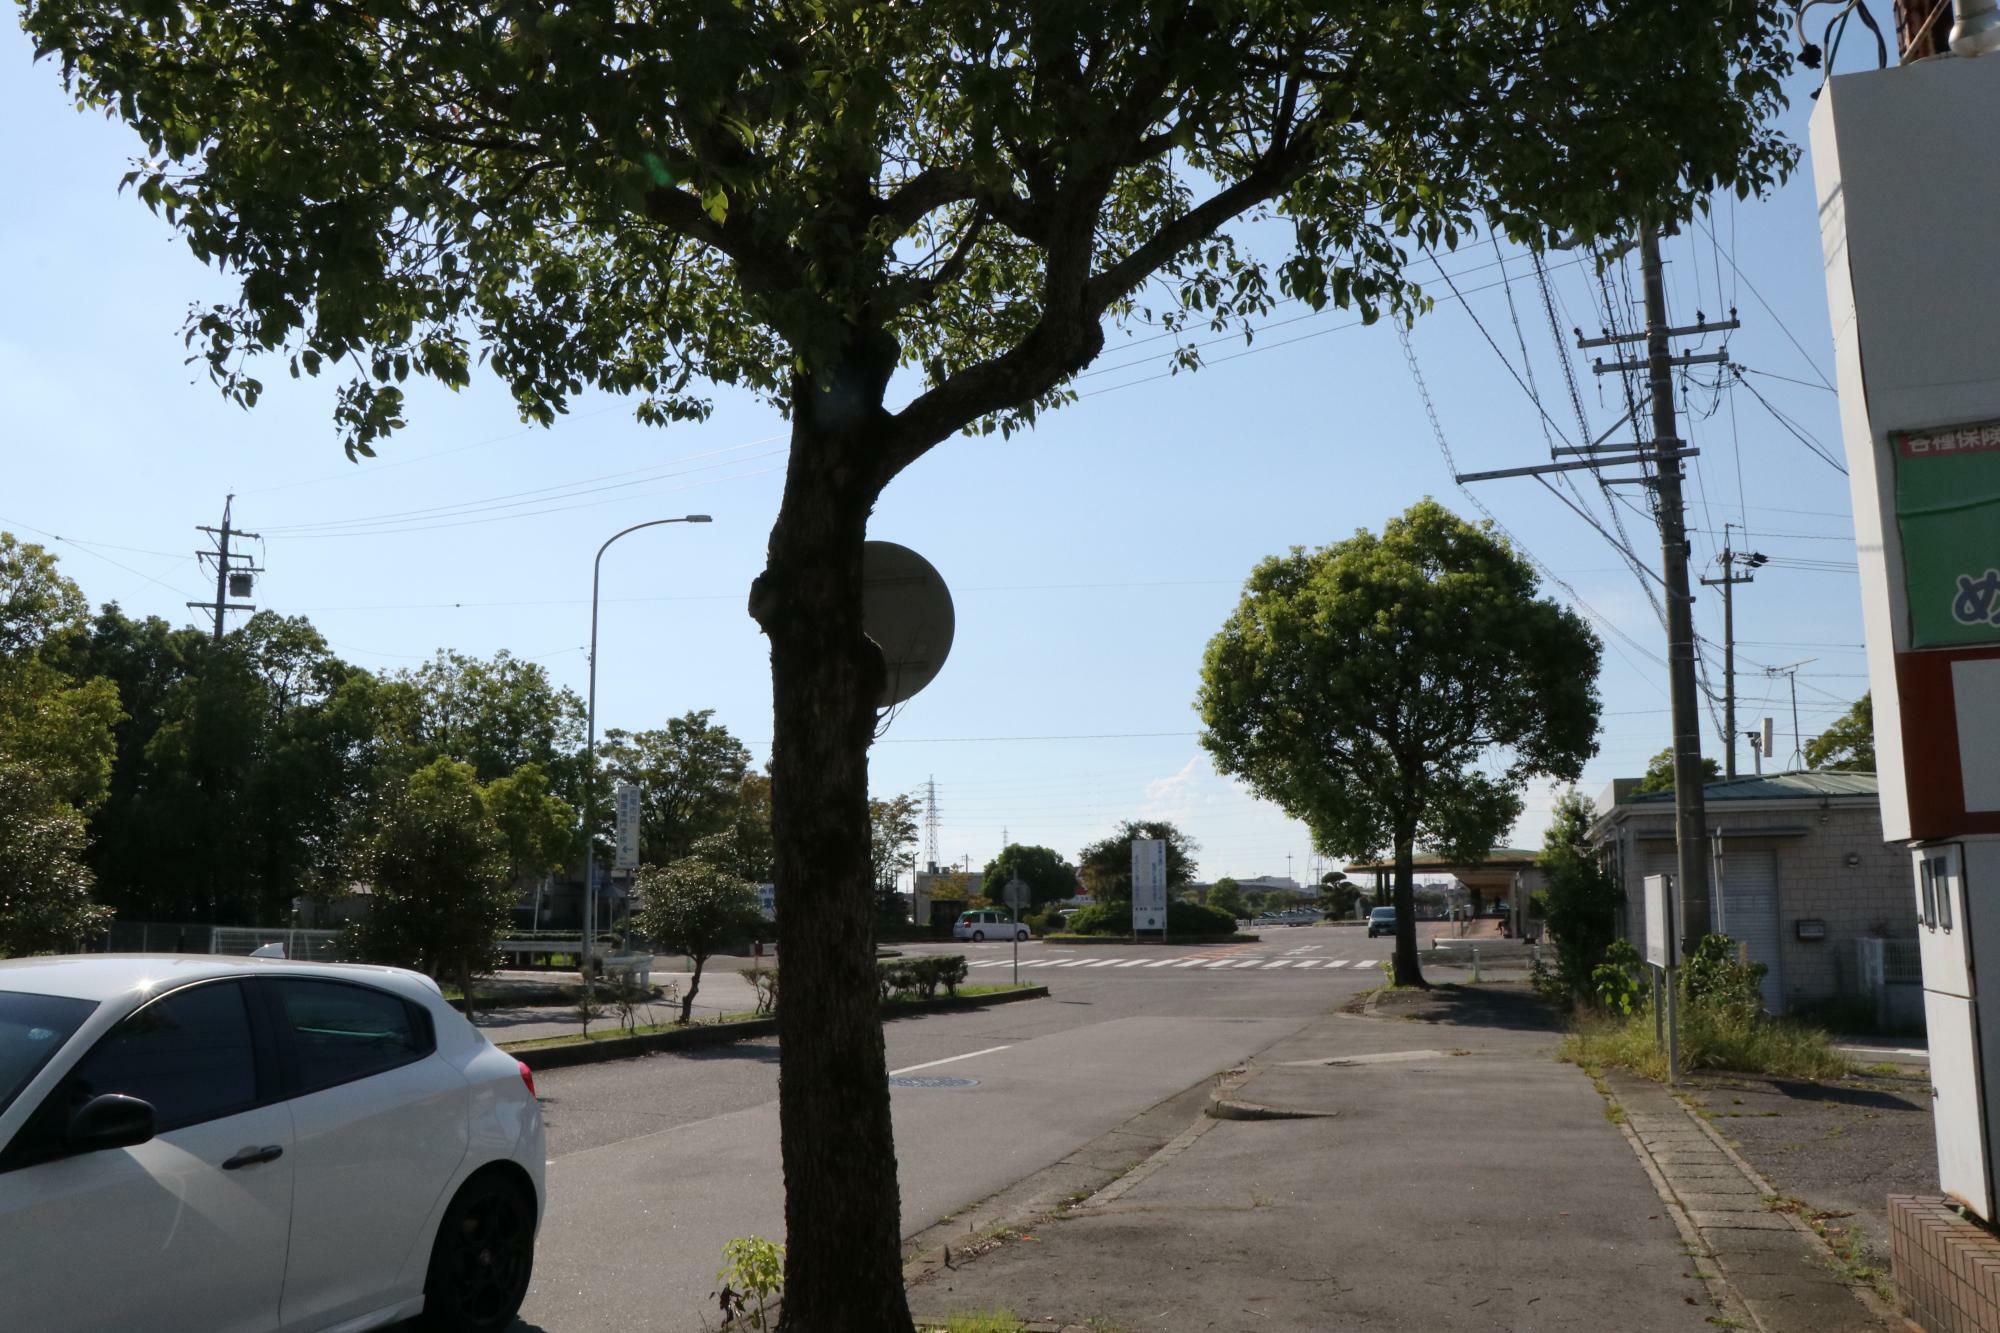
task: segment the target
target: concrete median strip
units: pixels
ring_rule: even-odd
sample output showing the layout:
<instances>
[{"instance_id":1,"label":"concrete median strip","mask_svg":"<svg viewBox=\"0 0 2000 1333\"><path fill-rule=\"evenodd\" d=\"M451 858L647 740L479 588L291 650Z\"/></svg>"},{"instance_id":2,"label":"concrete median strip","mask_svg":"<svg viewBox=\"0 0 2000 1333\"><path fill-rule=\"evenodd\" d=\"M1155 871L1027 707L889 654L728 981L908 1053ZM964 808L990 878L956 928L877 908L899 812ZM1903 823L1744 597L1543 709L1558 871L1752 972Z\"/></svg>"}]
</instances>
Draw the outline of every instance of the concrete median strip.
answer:
<instances>
[{"instance_id":1,"label":"concrete median strip","mask_svg":"<svg viewBox=\"0 0 2000 1333\"><path fill-rule=\"evenodd\" d=\"M775 1016L589 1040L578 1038L541 1039L534 1043L501 1044L499 1048L536 1071L632 1058L657 1052L698 1048L776 1036L779 1024ZM956 1012L1045 997L1049 994L1048 987L1023 985L1019 989L967 996L949 996L885 1007L883 1017L887 1020L944 1012Z\"/></svg>"}]
</instances>

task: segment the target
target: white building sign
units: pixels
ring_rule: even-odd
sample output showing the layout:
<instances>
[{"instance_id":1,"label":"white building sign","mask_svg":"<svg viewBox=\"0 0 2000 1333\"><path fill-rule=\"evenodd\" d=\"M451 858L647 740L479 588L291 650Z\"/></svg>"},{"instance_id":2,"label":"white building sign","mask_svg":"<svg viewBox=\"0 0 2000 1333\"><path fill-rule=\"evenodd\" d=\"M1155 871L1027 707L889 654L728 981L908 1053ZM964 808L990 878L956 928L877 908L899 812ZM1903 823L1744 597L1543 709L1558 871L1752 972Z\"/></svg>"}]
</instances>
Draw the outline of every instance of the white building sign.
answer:
<instances>
[{"instance_id":1,"label":"white building sign","mask_svg":"<svg viewBox=\"0 0 2000 1333\"><path fill-rule=\"evenodd\" d=\"M615 851L613 867L614 871L630 871L638 868L640 856L640 826L641 822L640 789L636 784L620 781L614 789L615 829Z\"/></svg>"},{"instance_id":2,"label":"white building sign","mask_svg":"<svg viewBox=\"0 0 2000 1333\"><path fill-rule=\"evenodd\" d=\"M1134 839L1132 843L1132 895L1133 929L1137 931L1165 931L1167 926L1167 889L1166 842L1160 839Z\"/></svg>"}]
</instances>

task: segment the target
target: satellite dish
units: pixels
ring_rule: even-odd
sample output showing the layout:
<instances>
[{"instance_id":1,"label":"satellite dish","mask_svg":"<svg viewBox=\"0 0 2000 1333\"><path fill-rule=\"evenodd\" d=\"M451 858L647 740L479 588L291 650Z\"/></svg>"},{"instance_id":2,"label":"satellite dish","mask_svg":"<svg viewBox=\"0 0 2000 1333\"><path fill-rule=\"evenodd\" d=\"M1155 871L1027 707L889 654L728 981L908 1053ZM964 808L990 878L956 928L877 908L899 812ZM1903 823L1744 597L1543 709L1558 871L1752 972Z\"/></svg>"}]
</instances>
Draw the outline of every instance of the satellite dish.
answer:
<instances>
[{"instance_id":1,"label":"satellite dish","mask_svg":"<svg viewBox=\"0 0 2000 1333\"><path fill-rule=\"evenodd\" d=\"M910 698L934 679L947 657L954 637L955 617L949 590L936 569L921 555L897 543L868 540L863 547L863 629L882 652L886 670L884 686L877 706L887 709Z\"/></svg>"}]
</instances>

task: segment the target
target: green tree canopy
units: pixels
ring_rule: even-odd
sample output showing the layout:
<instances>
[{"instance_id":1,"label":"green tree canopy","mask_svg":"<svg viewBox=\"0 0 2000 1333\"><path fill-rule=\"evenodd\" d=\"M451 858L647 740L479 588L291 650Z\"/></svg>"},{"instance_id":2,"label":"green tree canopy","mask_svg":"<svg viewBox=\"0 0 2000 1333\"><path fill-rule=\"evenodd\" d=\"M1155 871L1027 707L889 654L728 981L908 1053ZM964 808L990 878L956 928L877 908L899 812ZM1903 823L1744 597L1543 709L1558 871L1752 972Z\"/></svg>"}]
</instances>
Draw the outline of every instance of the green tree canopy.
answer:
<instances>
[{"instance_id":1,"label":"green tree canopy","mask_svg":"<svg viewBox=\"0 0 2000 1333\"><path fill-rule=\"evenodd\" d=\"M634 733L619 729L608 730L599 749L600 778L599 811L607 814L609 784L622 779L641 788L641 860L662 865L689 855L697 841L729 828L736 816L750 762L750 751L723 725L713 722L713 710L698 710L670 719L665 727Z\"/></svg>"},{"instance_id":2,"label":"green tree canopy","mask_svg":"<svg viewBox=\"0 0 2000 1333\"><path fill-rule=\"evenodd\" d=\"M903 915L897 891L901 873L914 868L919 806L914 796L903 794L886 800L871 798L868 803L871 865L874 879L878 914L885 920L900 920Z\"/></svg>"},{"instance_id":3,"label":"green tree canopy","mask_svg":"<svg viewBox=\"0 0 2000 1333\"><path fill-rule=\"evenodd\" d=\"M1653 756L1641 780L1633 790L1634 794L1675 791L1674 756L1673 747L1669 746ZM1702 769L1705 783L1720 780L1721 773L1716 761L1705 755L1702 759Z\"/></svg>"},{"instance_id":4,"label":"green tree canopy","mask_svg":"<svg viewBox=\"0 0 2000 1333\"><path fill-rule=\"evenodd\" d=\"M0 752L35 767L48 797L86 812L101 803L107 793L115 751L113 728L122 718L117 687L111 680L64 669L87 634L87 607L81 589L60 572L56 558L40 546L18 542L10 533L0 532Z\"/></svg>"},{"instance_id":5,"label":"green tree canopy","mask_svg":"<svg viewBox=\"0 0 2000 1333\"><path fill-rule=\"evenodd\" d=\"M474 978L490 969L497 957L497 943L508 927L516 894L509 882L506 844L470 764L439 758L394 786L358 859L373 886L368 918L356 933L364 958L412 967L461 986L469 1012Z\"/></svg>"},{"instance_id":6,"label":"green tree canopy","mask_svg":"<svg viewBox=\"0 0 2000 1333\"><path fill-rule=\"evenodd\" d=\"M486 785L484 801L503 840L511 881L516 887L540 880L544 876L561 868L580 849L576 811L566 802L550 793L549 777L541 765L530 763Z\"/></svg>"},{"instance_id":7,"label":"green tree canopy","mask_svg":"<svg viewBox=\"0 0 2000 1333\"><path fill-rule=\"evenodd\" d=\"M86 838L83 816L54 793L33 766L0 752L0 957L78 950L102 932L113 913L91 902L92 875L80 856Z\"/></svg>"},{"instance_id":8,"label":"green tree canopy","mask_svg":"<svg viewBox=\"0 0 2000 1333\"><path fill-rule=\"evenodd\" d=\"M1805 757L1808 767L1814 769L1876 773L1876 762L1871 692L1865 694L1825 731L1806 744Z\"/></svg>"},{"instance_id":9,"label":"green tree canopy","mask_svg":"<svg viewBox=\"0 0 2000 1333\"><path fill-rule=\"evenodd\" d=\"M1540 597L1534 569L1504 541L1426 499L1386 524L1380 536L1364 531L1341 543L1264 560L1252 572L1239 605L1207 647L1198 697L1206 747L1218 765L1307 825L1321 851L1357 859L1389 845L1396 858L1397 983L1422 984L1415 947L1413 853L1419 841L1455 859L1483 856L1521 812L1518 790L1532 776L1574 780L1596 745L1600 641L1574 613Z\"/></svg>"},{"instance_id":10,"label":"green tree canopy","mask_svg":"<svg viewBox=\"0 0 2000 1333\"><path fill-rule=\"evenodd\" d=\"M1085 846L1078 854L1078 872L1084 886L1097 902L1130 902L1132 894L1131 842L1137 839L1163 839L1166 843L1167 887L1170 894L1193 881L1198 867L1194 858L1200 844L1169 821L1137 821L1126 820L1121 823L1116 833Z\"/></svg>"},{"instance_id":11,"label":"green tree canopy","mask_svg":"<svg viewBox=\"0 0 2000 1333\"><path fill-rule=\"evenodd\" d=\"M685 954L692 962L692 971L682 999L681 1023L688 1023L706 960L732 943L749 937L764 925L754 885L730 873L727 868L700 857L687 857L663 866L641 866L633 888L638 901L632 920L660 952Z\"/></svg>"},{"instance_id":12,"label":"green tree canopy","mask_svg":"<svg viewBox=\"0 0 2000 1333\"><path fill-rule=\"evenodd\" d=\"M1616 934L1617 914L1623 903L1623 891L1591 843L1588 830L1596 815L1594 802L1570 789L1558 795L1539 861L1548 883L1544 892L1546 922L1557 953L1557 977L1566 993L1573 997L1591 995L1591 971L1605 960L1605 954Z\"/></svg>"},{"instance_id":13,"label":"green tree canopy","mask_svg":"<svg viewBox=\"0 0 2000 1333\"><path fill-rule=\"evenodd\" d=\"M547 422L590 388L637 396L644 421L703 417L709 382L739 385L792 416L792 466L750 610L772 641L778 894L812 901L821 930L788 946L782 1117L788 1178L787 1327L907 1330L886 1081L856 1073L883 1058L873 975L857 965L873 923L866 764L884 664L861 628L861 547L874 501L902 469L957 431L1015 428L1065 398L1117 322L1238 329L1284 299L1358 307L1366 319L1420 304L1403 271L1416 248L1456 244L1478 220L1533 244L1687 214L1718 188L1760 192L1795 156L1770 125L1790 63L1788 7L1777 0L1600 6L1530 0L1500 6L1131 0L1055 5L934 0L901 6L743 3L302 6L261 0L23 0L24 25L83 107L112 111L139 131L147 157L128 179L239 291L193 312L187 333L226 393L254 404L262 360L299 375L349 375L335 412L350 449L365 452L403 421L402 384L412 373L458 387L481 365L500 377L526 417ZM1275 215L1254 246L1224 232L1235 219Z\"/></svg>"},{"instance_id":14,"label":"green tree canopy","mask_svg":"<svg viewBox=\"0 0 2000 1333\"><path fill-rule=\"evenodd\" d=\"M1217 880L1209 889L1206 900L1207 905L1229 913L1234 918L1247 918L1250 914L1250 907L1237 881L1233 878L1225 876Z\"/></svg>"},{"instance_id":15,"label":"green tree canopy","mask_svg":"<svg viewBox=\"0 0 2000 1333\"><path fill-rule=\"evenodd\" d=\"M569 801L579 796L585 715L583 702L573 691L555 686L544 667L501 651L488 660L442 649L421 666L386 674L373 698L379 770L388 775L409 774L441 757L471 765L479 782L492 782L530 763L543 767L556 794Z\"/></svg>"},{"instance_id":16,"label":"green tree canopy","mask_svg":"<svg viewBox=\"0 0 2000 1333\"><path fill-rule=\"evenodd\" d=\"M1022 909L1023 913L1040 909L1046 904L1075 897L1078 885L1078 871L1054 850L1043 846L1011 843L998 856L987 863L982 880L981 895L997 903L1003 903L1005 885L1017 876L1029 886L1030 904Z\"/></svg>"}]
</instances>

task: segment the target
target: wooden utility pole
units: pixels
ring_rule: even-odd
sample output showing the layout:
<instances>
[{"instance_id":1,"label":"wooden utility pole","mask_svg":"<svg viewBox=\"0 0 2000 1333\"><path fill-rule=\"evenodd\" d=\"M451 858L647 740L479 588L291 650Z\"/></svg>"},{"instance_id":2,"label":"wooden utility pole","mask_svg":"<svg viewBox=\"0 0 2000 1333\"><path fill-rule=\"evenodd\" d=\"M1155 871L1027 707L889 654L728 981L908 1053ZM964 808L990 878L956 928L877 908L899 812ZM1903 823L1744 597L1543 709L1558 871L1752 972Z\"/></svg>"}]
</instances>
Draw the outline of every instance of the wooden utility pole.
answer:
<instances>
[{"instance_id":1,"label":"wooden utility pole","mask_svg":"<svg viewBox=\"0 0 2000 1333\"><path fill-rule=\"evenodd\" d=\"M1670 354L1669 341L1676 336L1705 336L1741 327L1733 309L1726 320L1709 323L1698 310L1696 323L1673 328L1667 324L1658 231L1649 225L1640 232L1646 325L1643 331L1577 339L1579 349L1645 342L1645 358L1592 362L1595 374L1646 373L1652 426L1651 441L1606 443L1624 419L1596 440L1553 452L1580 457L1529 466L1456 474L1457 483L1639 464L1641 476L1601 478L1605 483L1639 482L1655 490L1661 535L1668 638L1676 804L1677 858L1683 954L1692 953L1711 926L1711 896L1696 678L1696 655L1682 489L1682 461L1699 453L1678 438L1671 375L1675 367L1728 363L1727 346L1710 353Z\"/></svg>"},{"instance_id":2,"label":"wooden utility pole","mask_svg":"<svg viewBox=\"0 0 2000 1333\"><path fill-rule=\"evenodd\" d=\"M1658 229L1648 225L1641 231L1641 260L1646 320L1646 365L1651 403L1655 480L1662 545L1669 644L1670 700L1673 721L1678 883L1681 900L1683 955L1691 955L1708 932L1711 916L1708 850L1692 606L1677 430Z\"/></svg>"},{"instance_id":3,"label":"wooden utility pole","mask_svg":"<svg viewBox=\"0 0 2000 1333\"><path fill-rule=\"evenodd\" d=\"M196 552L197 560L214 562L216 574L216 594L213 602L188 602L186 606L207 612L212 618L212 639L219 642L224 635L226 612L233 610L255 611L254 603L230 602L231 595L248 595L252 575L263 572L248 556L233 552L231 546L232 538L239 537L261 540L260 535L231 527L233 494L226 497L224 513L220 527L198 525L197 530L209 534L215 549Z\"/></svg>"}]
</instances>

